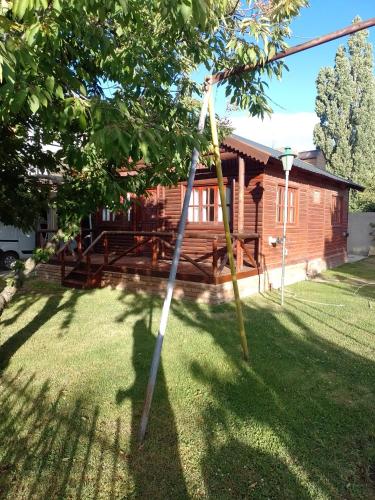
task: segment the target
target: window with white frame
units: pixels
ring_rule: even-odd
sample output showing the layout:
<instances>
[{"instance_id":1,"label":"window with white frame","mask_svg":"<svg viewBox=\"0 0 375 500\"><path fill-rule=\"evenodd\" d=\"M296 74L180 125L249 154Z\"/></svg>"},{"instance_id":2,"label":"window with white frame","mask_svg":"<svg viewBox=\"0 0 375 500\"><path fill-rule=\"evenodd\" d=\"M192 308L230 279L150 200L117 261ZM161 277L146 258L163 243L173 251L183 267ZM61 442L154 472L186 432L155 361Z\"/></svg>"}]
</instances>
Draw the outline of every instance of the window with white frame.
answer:
<instances>
[{"instance_id":1,"label":"window with white frame","mask_svg":"<svg viewBox=\"0 0 375 500\"><path fill-rule=\"evenodd\" d=\"M112 222L114 219L114 214L111 210L107 208L103 208L102 211L101 216L102 214L102 221L105 222Z\"/></svg>"},{"instance_id":2,"label":"window with white frame","mask_svg":"<svg viewBox=\"0 0 375 500\"><path fill-rule=\"evenodd\" d=\"M204 186L193 188L190 200L188 215L188 221L195 223L218 223L223 221L223 216L219 191L217 186ZM226 188L226 209L227 207L229 222L231 214L230 208L231 204L231 191L229 185Z\"/></svg>"},{"instance_id":3,"label":"window with white frame","mask_svg":"<svg viewBox=\"0 0 375 500\"><path fill-rule=\"evenodd\" d=\"M289 187L288 191L287 212L287 224L294 224L297 222L298 206L298 194L297 189ZM276 222L281 224L284 220L285 189L285 186L278 186L276 194Z\"/></svg>"}]
</instances>

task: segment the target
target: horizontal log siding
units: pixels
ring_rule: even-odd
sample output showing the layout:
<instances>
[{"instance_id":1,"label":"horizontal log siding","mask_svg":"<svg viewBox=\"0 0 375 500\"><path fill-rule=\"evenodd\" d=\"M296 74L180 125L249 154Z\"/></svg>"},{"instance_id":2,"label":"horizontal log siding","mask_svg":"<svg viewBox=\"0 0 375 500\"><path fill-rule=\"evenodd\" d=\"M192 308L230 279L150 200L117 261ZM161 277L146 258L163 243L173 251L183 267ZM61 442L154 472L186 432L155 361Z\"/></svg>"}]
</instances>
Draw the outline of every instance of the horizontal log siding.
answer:
<instances>
[{"instance_id":1,"label":"horizontal log siding","mask_svg":"<svg viewBox=\"0 0 375 500\"><path fill-rule=\"evenodd\" d=\"M245 164L244 222L244 232L261 232L262 228L261 220L262 200L258 193L262 191L262 182L263 168L258 164L247 160ZM183 245L183 252L196 256L203 255L212 251L212 241L208 241L204 238L204 234L224 233L224 223L206 223L200 224L187 222L186 230L202 232L202 239L185 239ZM165 189L164 210L164 224L167 230L177 230L181 213L184 190L187 183L182 183L175 187ZM238 158L232 155L222 162L224 185L232 187L231 230L238 231ZM214 168L197 172L194 186L217 186L216 172ZM254 251L254 242L248 242L249 251ZM221 241L218 248L225 248L225 242ZM253 198L257 199L258 207L256 207Z\"/></svg>"},{"instance_id":2,"label":"horizontal log siding","mask_svg":"<svg viewBox=\"0 0 375 500\"><path fill-rule=\"evenodd\" d=\"M120 217L114 222L102 222L98 213L94 223L94 237L106 229L152 230L177 231L186 186L186 182L182 182L177 186L168 188L159 186L153 193L153 202L158 206L157 227L152 228L141 224L135 224L133 220L129 223L125 217ZM262 187L263 166L256 162L246 159L245 166L244 219L244 232L262 232ZM193 239L185 238L182 251L193 257L198 257L212 252L212 241L206 239L205 234L224 234L224 223L206 223L200 224L187 222L186 230L197 232L202 232L202 239ZM236 154L224 152L222 164L224 180L225 185L229 185L232 190L231 223L231 231L238 231L238 158ZM217 186L217 181L215 167L209 168L200 168L197 172L194 186ZM127 235L108 235L110 251L119 251L134 244L134 237ZM255 247L255 241L250 241L246 246L253 255ZM101 240L95 249L98 253L103 251L103 243ZM225 240L220 242L218 249L225 249ZM150 248L146 247L142 249L142 253L149 254ZM138 210L142 210L139 206Z\"/></svg>"},{"instance_id":3,"label":"horizontal log siding","mask_svg":"<svg viewBox=\"0 0 375 500\"><path fill-rule=\"evenodd\" d=\"M287 263L292 264L320 258L329 261L339 257L343 261L346 257L346 250L347 240L345 236L347 229L348 197L348 190L344 185L300 171L292 169L290 176L290 187L297 189L298 202L297 215L297 223L287 225ZM282 247L280 243L274 247L270 246L268 242L269 236L276 237L282 237L282 224L276 223L276 197L277 187L284 184L284 174L280 166L272 164L266 168L264 177L263 216L262 260L266 268L273 268L281 265L281 255ZM332 224L331 205L333 195L343 196L343 219L341 224L337 226ZM314 192L320 193L315 195Z\"/></svg>"}]
</instances>

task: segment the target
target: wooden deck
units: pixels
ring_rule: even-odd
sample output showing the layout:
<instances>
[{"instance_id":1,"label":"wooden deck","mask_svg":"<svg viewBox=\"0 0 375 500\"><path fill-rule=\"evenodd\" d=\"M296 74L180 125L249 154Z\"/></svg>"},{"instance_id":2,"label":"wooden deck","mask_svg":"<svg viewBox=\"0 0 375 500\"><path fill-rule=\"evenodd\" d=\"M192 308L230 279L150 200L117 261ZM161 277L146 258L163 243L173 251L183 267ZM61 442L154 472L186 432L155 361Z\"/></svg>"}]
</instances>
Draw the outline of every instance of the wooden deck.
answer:
<instances>
[{"instance_id":1,"label":"wooden deck","mask_svg":"<svg viewBox=\"0 0 375 500\"><path fill-rule=\"evenodd\" d=\"M109 272L166 278L169 274L176 241L176 234L172 232L140 231L111 230L101 232L86 249L83 249L82 234L76 238L76 247L71 246L71 242L66 243L49 263L61 267L61 280L64 285L80 288L94 288L102 286L102 275ZM184 242L191 240L204 241L204 246L197 246L194 252L187 250L181 252L177 275L178 280L212 284L220 284L231 280L228 262L228 255L223 234L214 234L186 232ZM244 234L232 233L232 238L236 261L237 277L241 279L259 274L258 255L258 247L259 235L255 233ZM111 238L119 235L126 236L129 241L120 247L111 245ZM248 243L254 243L251 250Z\"/></svg>"},{"instance_id":2,"label":"wooden deck","mask_svg":"<svg viewBox=\"0 0 375 500\"><path fill-rule=\"evenodd\" d=\"M154 265L151 258L146 256L131 256L127 255L119 259L112 265L104 265L102 270L126 274L135 274L165 278L169 276L171 261L170 259L159 259ZM224 283L231 280L230 270L228 265L224 266L220 276L214 276L212 264L208 262L201 262L200 267L205 270L206 274L199 270L192 264L182 259L179 264L177 274L177 279L186 281L216 284ZM237 273L238 279L256 275L258 274L260 268L255 268L245 265L242 270ZM91 253L91 265L94 270L103 264L103 254L99 253ZM65 266L70 268L77 265L77 259L70 255L65 255ZM56 259L50 261L51 264L61 267L61 262ZM85 265L84 261L81 265L83 270ZM109 257L116 256L110 254Z\"/></svg>"}]
</instances>

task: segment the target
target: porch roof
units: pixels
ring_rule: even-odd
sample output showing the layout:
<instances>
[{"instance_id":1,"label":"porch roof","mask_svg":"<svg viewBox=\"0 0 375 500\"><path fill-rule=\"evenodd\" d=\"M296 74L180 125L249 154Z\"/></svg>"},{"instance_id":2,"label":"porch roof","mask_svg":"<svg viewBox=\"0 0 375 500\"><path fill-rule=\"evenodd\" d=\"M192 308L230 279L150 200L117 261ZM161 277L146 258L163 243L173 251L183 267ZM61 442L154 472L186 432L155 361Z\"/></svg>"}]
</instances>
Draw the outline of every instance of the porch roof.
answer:
<instances>
[{"instance_id":1,"label":"porch roof","mask_svg":"<svg viewBox=\"0 0 375 500\"><path fill-rule=\"evenodd\" d=\"M282 152L273 148L268 147L251 140L233 134L222 141L222 147L228 150L248 157L267 165L270 158L273 158L281 163L280 157ZM321 176L337 182L343 183L349 187L360 191L364 191L364 187L351 181L350 179L346 179L314 165L302 160L295 158L293 164L297 169Z\"/></svg>"}]
</instances>

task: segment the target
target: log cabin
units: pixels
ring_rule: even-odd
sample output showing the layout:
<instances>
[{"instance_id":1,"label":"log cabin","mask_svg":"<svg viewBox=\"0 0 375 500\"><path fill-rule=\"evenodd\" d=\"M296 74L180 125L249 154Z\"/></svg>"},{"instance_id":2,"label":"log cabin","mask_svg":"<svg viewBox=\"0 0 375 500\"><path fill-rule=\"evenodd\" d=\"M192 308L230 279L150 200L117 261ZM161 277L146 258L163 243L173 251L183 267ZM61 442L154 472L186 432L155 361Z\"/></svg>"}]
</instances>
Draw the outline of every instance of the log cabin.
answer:
<instances>
[{"instance_id":1,"label":"log cabin","mask_svg":"<svg viewBox=\"0 0 375 500\"><path fill-rule=\"evenodd\" d=\"M174 187L157 186L149 190L145 197L134 199L128 212L115 213L103 207L93 217L91 244L83 248L82 238L78 238L77 262L63 249L58 259L40 267L39 275L48 279L61 279L65 286L88 288L112 285L129 291L162 294L165 289L187 182L182 181ZM284 174L279 151L232 134L220 146L228 210L240 292L242 298L260 291L280 288L281 272L281 242L284 206ZM345 262L347 258L348 214L349 189L364 190L361 186L328 172L325 168L296 158L291 171L288 194L286 284L290 284ZM190 203L182 253L178 269L175 296L208 303L217 303L232 300L233 296L215 168L201 165L197 172Z\"/></svg>"}]
</instances>

